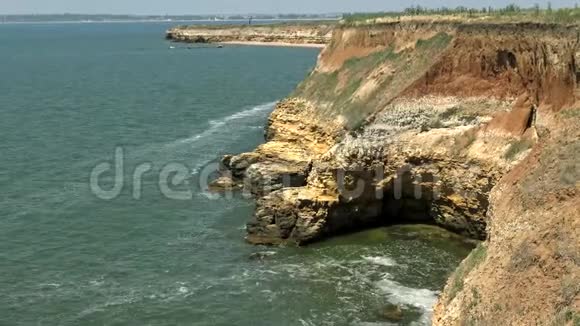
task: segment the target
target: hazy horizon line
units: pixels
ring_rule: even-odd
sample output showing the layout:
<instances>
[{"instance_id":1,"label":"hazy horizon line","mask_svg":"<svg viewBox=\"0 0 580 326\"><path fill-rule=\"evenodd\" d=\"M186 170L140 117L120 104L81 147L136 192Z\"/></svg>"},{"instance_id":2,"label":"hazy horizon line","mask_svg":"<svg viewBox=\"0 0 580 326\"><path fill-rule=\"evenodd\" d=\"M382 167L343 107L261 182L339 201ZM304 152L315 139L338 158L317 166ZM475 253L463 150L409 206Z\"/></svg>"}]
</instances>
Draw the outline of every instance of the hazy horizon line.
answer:
<instances>
[{"instance_id":1,"label":"hazy horizon line","mask_svg":"<svg viewBox=\"0 0 580 326\"><path fill-rule=\"evenodd\" d=\"M186 13L172 14L170 13L158 14L138 13L140 14L130 13L73 13L69 12L61 13L0 13L0 16L64 16L68 15L87 16L134 16L138 17L149 16L161 16L159 17L168 16L217 16L250 15L303 15L301 16L310 15L314 15L318 16L325 15L336 15L348 13L353 13L351 12L334 12L312 13L299 13L295 12L281 13ZM363 13L376 13L385 12L387 11L369 11Z\"/></svg>"},{"instance_id":2,"label":"hazy horizon line","mask_svg":"<svg viewBox=\"0 0 580 326\"><path fill-rule=\"evenodd\" d=\"M324 12L270 12L222 13L138 13L90 13L68 12L56 12L34 13L27 12L19 13L4 13L0 12L0 16L65 16L69 15L74 16L127 16L140 17L153 16L157 17L172 16L178 17L181 16L185 17L190 16L241 16L264 15L297 15L306 16L310 15L314 16L335 15L339 15L359 13L402 13L406 9L402 9L398 10L374 10ZM569 6L553 6L554 9L571 9L575 8L574 4ZM423 8L430 9L438 9L446 6L422 6ZM534 5L519 7L523 9L532 9ZM491 6L495 9L505 8L505 6ZM539 4L540 8L544 8L548 5ZM477 9L479 8L464 6L468 9ZM451 5L448 9L454 9L462 6L453 7Z\"/></svg>"}]
</instances>

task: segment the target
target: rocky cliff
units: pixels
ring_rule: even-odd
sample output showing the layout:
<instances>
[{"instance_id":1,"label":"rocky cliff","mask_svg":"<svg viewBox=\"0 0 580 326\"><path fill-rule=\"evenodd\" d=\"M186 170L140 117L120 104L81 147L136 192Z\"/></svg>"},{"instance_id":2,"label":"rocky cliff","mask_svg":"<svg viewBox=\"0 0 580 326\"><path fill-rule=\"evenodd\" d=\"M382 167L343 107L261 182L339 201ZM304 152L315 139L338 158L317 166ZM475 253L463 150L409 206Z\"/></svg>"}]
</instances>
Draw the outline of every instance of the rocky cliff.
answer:
<instances>
[{"instance_id":1,"label":"rocky cliff","mask_svg":"<svg viewBox=\"0 0 580 326\"><path fill-rule=\"evenodd\" d=\"M254 43L273 44L316 45L324 45L330 41L334 24L330 22L328 23L277 24L267 25L258 25L202 26L198 25L190 26L181 26L171 29L166 32L166 38L177 42L200 43L246 43L250 42Z\"/></svg>"},{"instance_id":2,"label":"rocky cliff","mask_svg":"<svg viewBox=\"0 0 580 326\"><path fill-rule=\"evenodd\" d=\"M289 98L280 102L270 117L266 132L267 142L252 152L222 159L223 176L215 182L214 187L243 186L258 197L255 217L247 224L248 241L255 244L308 243L337 234L374 226L401 223L431 223L484 241L463 263L450 280L437 305L434 325L513 325L546 324L563 325L578 317L580 282L580 212L578 172L580 105L580 35L577 26L406 21L362 26L337 26L328 45L320 55L316 68Z\"/></svg>"}]
</instances>

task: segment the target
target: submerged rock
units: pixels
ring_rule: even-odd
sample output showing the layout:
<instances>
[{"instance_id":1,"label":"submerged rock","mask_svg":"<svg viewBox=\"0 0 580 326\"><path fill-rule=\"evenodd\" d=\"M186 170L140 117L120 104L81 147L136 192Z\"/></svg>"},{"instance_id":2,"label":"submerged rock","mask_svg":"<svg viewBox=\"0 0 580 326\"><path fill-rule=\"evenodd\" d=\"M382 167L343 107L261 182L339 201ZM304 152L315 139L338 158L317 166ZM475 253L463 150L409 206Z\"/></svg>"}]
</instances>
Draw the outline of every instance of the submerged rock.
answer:
<instances>
[{"instance_id":1,"label":"submerged rock","mask_svg":"<svg viewBox=\"0 0 580 326\"><path fill-rule=\"evenodd\" d=\"M404 315L403 311L399 305L389 304L384 307L383 307L379 313L380 317L385 320L387 321L394 322L399 322L403 320L404 319Z\"/></svg>"},{"instance_id":2,"label":"submerged rock","mask_svg":"<svg viewBox=\"0 0 580 326\"><path fill-rule=\"evenodd\" d=\"M231 177L225 176L223 176L211 182L208 186L208 190L214 192L221 192L233 190L238 189L240 188L239 184L234 181Z\"/></svg>"},{"instance_id":3,"label":"submerged rock","mask_svg":"<svg viewBox=\"0 0 580 326\"><path fill-rule=\"evenodd\" d=\"M270 258L275 255L275 252L271 252L265 251L267 252L259 252L253 253L249 256L249 260L254 261L259 261L261 262Z\"/></svg>"}]
</instances>

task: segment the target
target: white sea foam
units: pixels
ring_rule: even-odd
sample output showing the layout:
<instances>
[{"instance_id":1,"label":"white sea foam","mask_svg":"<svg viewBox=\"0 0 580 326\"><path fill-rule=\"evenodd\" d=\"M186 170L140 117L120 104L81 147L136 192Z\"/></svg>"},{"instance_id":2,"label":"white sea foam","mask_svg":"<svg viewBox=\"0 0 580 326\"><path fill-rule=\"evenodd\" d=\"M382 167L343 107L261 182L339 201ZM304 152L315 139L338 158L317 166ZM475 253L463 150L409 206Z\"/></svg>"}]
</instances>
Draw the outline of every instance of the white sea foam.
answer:
<instances>
[{"instance_id":1,"label":"white sea foam","mask_svg":"<svg viewBox=\"0 0 580 326\"><path fill-rule=\"evenodd\" d=\"M76 318L81 319L96 313L104 311L110 307L120 306L133 303L139 300L140 298L134 294L129 294L131 295L126 295L112 298L104 303L95 305L83 310L78 314Z\"/></svg>"},{"instance_id":2,"label":"white sea foam","mask_svg":"<svg viewBox=\"0 0 580 326\"><path fill-rule=\"evenodd\" d=\"M309 320L299 319L299 323L300 322L302 326L314 326L317 325L313 322Z\"/></svg>"},{"instance_id":3,"label":"white sea foam","mask_svg":"<svg viewBox=\"0 0 580 326\"><path fill-rule=\"evenodd\" d=\"M57 288L61 287L61 284L57 283L44 283L40 284L40 287L50 287Z\"/></svg>"},{"instance_id":4,"label":"white sea foam","mask_svg":"<svg viewBox=\"0 0 580 326\"><path fill-rule=\"evenodd\" d=\"M209 121L210 127L202 132L185 139L179 140L177 144L189 144L194 143L211 135L212 135L221 130L230 122L240 120L245 118L254 116L260 113L272 110L276 102L271 102L269 103L262 104L255 107L238 112L226 117L217 120L213 120Z\"/></svg>"},{"instance_id":5,"label":"white sea foam","mask_svg":"<svg viewBox=\"0 0 580 326\"><path fill-rule=\"evenodd\" d=\"M397 263L392 259L388 257L378 256L363 256L362 258L367 261L377 265L388 266L397 266Z\"/></svg>"},{"instance_id":6,"label":"white sea foam","mask_svg":"<svg viewBox=\"0 0 580 326\"><path fill-rule=\"evenodd\" d=\"M257 252L257 254L258 254L265 257L270 257L275 255L278 253L275 251L260 251L262 252ZM240 229L245 229L245 226L242 228Z\"/></svg>"},{"instance_id":7,"label":"white sea foam","mask_svg":"<svg viewBox=\"0 0 580 326\"><path fill-rule=\"evenodd\" d=\"M420 321L420 325L429 325L433 311L433 307L436 302L438 293L428 289L420 289L407 287L400 284L387 278L385 278L377 283L379 288L388 294L389 301L392 303L397 304L412 306L419 308L423 311L423 315Z\"/></svg>"},{"instance_id":8,"label":"white sea foam","mask_svg":"<svg viewBox=\"0 0 580 326\"><path fill-rule=\"evenodd\" d=\"M274 106L275 106L277 102L269 102L271 103L267 103L259 105L251 109L244 110L222 119L223 121L228 122L234 120L242 119L246 117L253 116L261 112L272 110Z\"/></svg>"}]
</instances>

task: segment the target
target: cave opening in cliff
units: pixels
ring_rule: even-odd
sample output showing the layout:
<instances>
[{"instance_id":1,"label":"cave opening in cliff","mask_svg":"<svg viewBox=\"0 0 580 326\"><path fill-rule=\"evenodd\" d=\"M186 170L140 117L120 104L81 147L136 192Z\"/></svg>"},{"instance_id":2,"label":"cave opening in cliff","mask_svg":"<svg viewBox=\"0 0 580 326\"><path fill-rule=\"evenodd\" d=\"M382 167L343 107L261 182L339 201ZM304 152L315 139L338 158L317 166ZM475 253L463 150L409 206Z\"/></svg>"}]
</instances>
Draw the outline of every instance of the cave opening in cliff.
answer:
<instances>
[{"instance_id":1,"label":"cave opening in cliff","mask_svg":"<svg viewBox=\"0 0 580 326\"><path fill-rule=\"evenodd\" d=\"M503 69L515 69L517 66L517 61L515 56L512 52L504 50L501 50L497 52L497 65Z\"/></svg>"},{"instance_id":2,"label":"cave opening in cliff","mask_svg":"<svg viewBox=\"0 0 580 326\"><path fill-rule=\"evenodd\" d=\"M384 225L407 224L427 224L432 225L437 224L431 214L431 209L433 201L436 196L434 185L437 177L430 173L414 174L409 171L405 171L397 176L382 189L383 193L382 205L383 209L380 219Z\"/></svg>"},{"instance_id":3,"label":"cave opening in cliff","mask_svg":"<svg viewBox=\"0 0 580 326\"><path fill-rule=\"evenodd\" d=\"M410 165L402 168L392 177L385 180L381 177L382 173L376 174L376 171L350 171L344 176L345 184L340 184L342 205L332 209L330 226L332 234L341 233L348 233L358 230L378 227L415 224L430 225L438 225L433 213L434 202L437 197L437 178L432 172L425 172L417 173ZM360 192L353 191L358 183ZM353 193L359 196L350 197ZM376 182L368 182L373 179Z\"/></svg>"},{"instance_id":4,"label":"cave opening in cliff","mask_svg":"<svg viewBox=\"0 0 580 326\"><path fill-rule=\"evenodd\" d=\"M379 172L374 170L355 171L351 170L337 175L338 184L341 205L332 206L329 212L328 225L328 235L347 234L361 230L399 225L438 225L432 213L432 209L437 192L435 186L438 178L433 174L428 172L416 173L410 165L402 168L392 177L384 178L383 171Z\"/></svg>"}]
</instances>

